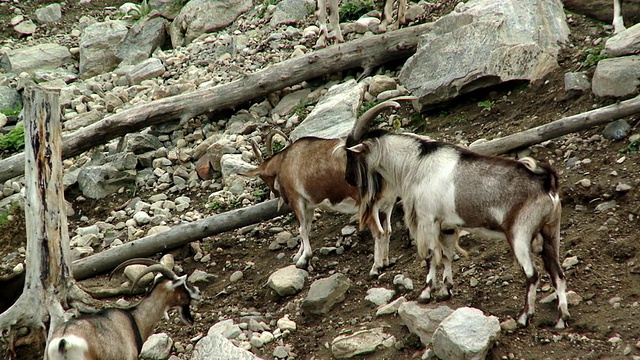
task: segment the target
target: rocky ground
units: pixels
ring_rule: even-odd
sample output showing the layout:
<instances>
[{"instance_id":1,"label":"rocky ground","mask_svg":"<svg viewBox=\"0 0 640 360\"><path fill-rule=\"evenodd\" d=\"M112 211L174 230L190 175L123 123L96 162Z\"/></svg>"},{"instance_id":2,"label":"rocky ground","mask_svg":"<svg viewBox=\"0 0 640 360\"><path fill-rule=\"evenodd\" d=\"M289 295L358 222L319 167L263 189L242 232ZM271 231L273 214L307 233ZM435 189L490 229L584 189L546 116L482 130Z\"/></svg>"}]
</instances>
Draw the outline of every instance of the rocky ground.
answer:
<instances>
[{"instance_id":1,"label":"rocky ground","mask_svg":"<svg viewBox=\"0 0 640 360\"><path fill-rule=\"evenodd\" d=\"M264 285L272 271L288 266L296 248L270 246L282 231L297 235L297 222L289 215L243 229L207 238L174 252L178 265L188 273L198 269L213 275L209 282L199 285L205 299L196 306L196 326L188 328L178 324L174 313L170 322L159 324L157 332L167 332L175 342L173 354L180 358L189 358L193 343L218 321L231 318L240 323L252 316L263 320L275 331L276 321L286 315L297 324L296 330L277 340L251 350L260 357L273 358L276 348L283 346L290 356L301 359L331 359L329 345L337 335L379 326L396 338L395 345L361 358L374 359L419 359L425 351L418 338L411 334L398 316L375 317L376 307L364 300L367 290L376 287L393 288L392 280L398 273L412 279L417 289L401 292L409 300L416 300L425 274L397 210L390 252L396 262L378 279L369 279L368 274L372 260L372 240L368 232L345 236L340 233L349 222L349 216L319 212L313 227L312 245L316 252L305 289L295 296L278 298ZM638 153L633 151L628 138L618 141L605 139L603 126L549 141L526 150L537 159L552 163L561 174L563 211L561 258L565 260L568 288L581 297L570 308L572 317L567 330L555 331L555 304L538 304L535 318L528 328L505 331L490 353L490 358L559 359L640 358L640 326L638 322L640 294L640 264L637 257L640 208L637 189L640 185ZM564 73L578 70L593 73L598 45L612 33L609 26L577 14L569 14L571 41L561 54L560 68L536 84L510 84L472 94L436 110L406 118L405 129L465 145L481 138L496 138L608 104L616 100L596 98L592 93L569 93L564 90ZM522 305L525 283L506 244L464 236L460 245L470 253L454 263L455 296L443 303L451 307L473 306L504 321L516 316ZM169 226L260 201L265 197L265 187L257 182L240 201L237 197L207 197L222 186L215 180L168 194L172 198L189 197L189 210L172 216ZM98 18L118 15L106 6L119 6L121 1L93 1L86 5L63 4L64 19L59 26L51 27L28 38L18 38L6 24L6 11L0 11L0 33L5 45L31 44L46 40L73 46L75 39L69 36L80 16L90 14ZM74 186L65 192L76 213L69 217L70 233L98 222L108 222L115 209L123 209L134 196L147 201L160 191L143 186L99 200L85 199ZM299 310L311 282L337 273L345 274L353 281L345 300L324 316L308 316ZM8 273L22 257L25 238L21 212L18 208L0 229L0 251L3 270ZM194 143L199 137L223 128L224 120L201 117L166 135L168 145L182 139ZM285 58L295 47L284 39L279 47L264 47L250 56L248 71ZM207 52L191 53L184 49L166 54L184 60L168 71L169 82L198 77L187 70ZM232 60L218 61L208 69L217 74L228 74L217 81L227 81L242 71ZM118 286L123 280L98 277L81 282L85 287ZM35 1L11 6L29 15L46 2ZM451 10L452 2L442 2L427 17L434 18ZM549 277L543 277L539 300L550 293ZM341 246L345 252L322 255L319 248ZM401 63L378 70L394 78ZM42 358L33 348L21 352L24 358ZM637 134L638 117L624 119L631 125L631 134ZM317 84L355 74L347 73L317 80ZM246 16L244 24L261 23ZM139 228L144 234L151 224Z\"/></svg>"}]
</instances>

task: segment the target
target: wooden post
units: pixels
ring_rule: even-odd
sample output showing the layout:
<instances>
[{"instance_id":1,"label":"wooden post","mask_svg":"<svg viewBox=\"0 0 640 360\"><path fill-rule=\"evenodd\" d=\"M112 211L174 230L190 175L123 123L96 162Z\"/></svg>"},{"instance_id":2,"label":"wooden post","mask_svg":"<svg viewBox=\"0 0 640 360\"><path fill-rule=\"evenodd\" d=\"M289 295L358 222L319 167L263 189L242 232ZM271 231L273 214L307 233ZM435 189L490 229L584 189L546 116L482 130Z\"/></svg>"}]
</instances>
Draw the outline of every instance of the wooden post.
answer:
<instances>
[{"instance_id":1,"label":"wooden post","mask_svg":"<svg viewBox=\"0 0 640 360\"><path fill-rule=\"evenodd\" d=\"M63 308L67 300L67 291L69 284L74 282L69 269L70 259L69 240L65 210L62 177L60 112L59 99L59 90L46 89L39 87L29 87L24 91L25 103L25 185L26 190L25 209L25 218L27 239L25 287L21 296L7 311L0 315L0 329L5 330L24 326L30 328L32 334L43 334L44 323L49 316L53 326L62 318Z\"/></svg>"}]
</instances>

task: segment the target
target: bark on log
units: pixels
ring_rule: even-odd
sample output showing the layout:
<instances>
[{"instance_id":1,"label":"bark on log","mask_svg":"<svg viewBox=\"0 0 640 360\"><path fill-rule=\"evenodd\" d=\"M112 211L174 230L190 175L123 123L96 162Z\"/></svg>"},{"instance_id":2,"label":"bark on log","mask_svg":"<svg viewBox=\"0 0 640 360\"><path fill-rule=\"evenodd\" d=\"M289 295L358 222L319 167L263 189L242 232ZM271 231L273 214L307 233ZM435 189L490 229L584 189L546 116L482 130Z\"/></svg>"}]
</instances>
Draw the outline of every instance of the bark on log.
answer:
<instances>
[{"instance_id":1,"label":"bark on log","mask_svg":"<svg viewBox=\"0 0 640 360\"><path fill-rule=\"evenodd\" d=\"M233 108L255 99L262 98L273 92L317 77L358 67L370 68L388 62L408 57L415 52L419 35L431 29L433 24L430 23L388 32L384 34L367 37L336 45L276 64L265 69L248 75L241 79L217 86L159 100L111 115L100 121L75 132L64 139L63 159L80 154L99 144L103 144L110 140L152 125L176 119L187 120L204 113L214 113ZM0 162L0 183L22 174L24 170L24 154L17 154Z\"/></svg>"},{"instance_id":2,"label":"bark on log","mask_svg":"<svg viewBox=\"0 0 640 360\"><path fill-rule=\"evenodd\" d=\"M564 135L588 129L592 127L608 123L640 112L640 96L604 107L560 119L550 123L500 138L477 144L470 146L470 149L483 154L492 155L504 154L515 149L527 147L548 140Z\"/></svg>"},{"instance_id":3,"label":"bark on log","mask_svg":"<svg viewBox=\"0 0 640 360\"><path fill-rule=\"evenodd\" d=\"M99 253L86 258L74 261L73 266L73 273L76 281L109 271L124 261L137 257L148 257L164 251L170 250L196 240L270 219L290 212L288 205L278 210L277 207L278 199L274 199L252 206L230 211L187 224L176 226L165 232L148 236Z\"/></svg>"}]
</instances>

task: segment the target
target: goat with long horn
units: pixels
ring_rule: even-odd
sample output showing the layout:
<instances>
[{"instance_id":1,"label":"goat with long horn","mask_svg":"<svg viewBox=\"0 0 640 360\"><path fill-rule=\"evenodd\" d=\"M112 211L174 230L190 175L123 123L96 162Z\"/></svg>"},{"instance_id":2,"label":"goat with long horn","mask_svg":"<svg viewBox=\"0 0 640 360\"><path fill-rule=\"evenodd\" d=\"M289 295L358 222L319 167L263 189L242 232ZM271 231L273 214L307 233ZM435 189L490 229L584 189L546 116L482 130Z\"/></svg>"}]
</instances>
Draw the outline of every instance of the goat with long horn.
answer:
<instances>
[{"instance_id":1,"label":"goat with long horn","mask_svg":"<svg viewBox=\"0 0 640 360\"><path fill-rule=\"evenodd\" d=\"M558 301L558 317L557 328L564 328L569 317L566 294L566 283L559 259L561 208L557 173L550 167L538 164L528 157L519 161L500 157L485 156L449 143L434 141L415 134L400 134L377 130L367 130L371 119L363 116L355 125L346 141L347 153L346 181L360 189L361 207L366 206L368 199L374 199L381 183L402 198L406 224L417 246L419 256L426 261L428 270L426 285L418 299L425 303L433 298L432 292L436 286L436 266L443 262L443 285L435 298L450 298L453 284L451 264L457 244L457 229L462 228L479 228L488 230L507 240L527 279L525 305L518 318L518 323L525 327L533 315L539 277L532 254L539 251L555 288ZM390 101L379 106L398 107L397 102Z\"/></svg>"},{"instance_id":2,"label":"goat with long horn","mask_svg":"<svg viewBox=\"0 0 640 360\"><path fill-rule=\"evenodd\" d=\"M164 317L168 317L167 312L173 308L177 308L183 323L187 325L193 325L194 321L190 311L190 302L199 300L201 296L199 289L187 281L187 275L178 276L170 269L159 263L149 259L131 259L119 265L114 272L128 265L135 264L151 265L140 273L131 285L133 289L142 277L149 273L157 272L161 274L147 295L135 306L129 309L107 308L100 311L95 314L83 315L69 320L59 325L52 333L45 350L45 360L68 360L73 359L96 360L133 360L137 359L144 342L153 332L155 326Z\"/></svg>"}]
</instances>

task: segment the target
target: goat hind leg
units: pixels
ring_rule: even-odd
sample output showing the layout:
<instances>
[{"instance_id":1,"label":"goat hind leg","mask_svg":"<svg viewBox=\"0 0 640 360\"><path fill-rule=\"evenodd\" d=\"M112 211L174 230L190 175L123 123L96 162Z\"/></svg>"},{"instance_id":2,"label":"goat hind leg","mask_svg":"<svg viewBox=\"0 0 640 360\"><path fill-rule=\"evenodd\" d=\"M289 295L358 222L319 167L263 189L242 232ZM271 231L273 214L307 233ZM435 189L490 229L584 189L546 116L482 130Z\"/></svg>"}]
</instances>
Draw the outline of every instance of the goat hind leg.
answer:
<instances>
[{"instance_id":1,"label":"goat hind leg","mask_svg":"<svg viewBox=\"0 0 640 360\"><path fill-rule=\"evenodd\" d=\"M570 317L566 295L566 280L559 259L559 226L556 226L552 229L545 226L542 230L542 234L544 241L541 255L543 260L544 265L552 280L558 301L558 320L555 327L559 329L562 329L566 327L566 322Z\"/></svg>"},{"instance_id":2,"label":"goat hind leg","mask_svg":"<svg viewBox=\"0 0 640 360\"><path fill-rule=\"evenodd\" d=\"M535 309L536 292L539 281L539 275L535 267L531 251L531 233L523 229L519 229L515 235L510 234L506 236L512 246L514 254L524 273L527 279L527 289L524 307L518 317L517 323L521 326L525 327L528 325L530 318L534 315Z\"/></svg>"},{"instance_id":3,"label":"goat hind leg","mask_svg":"<svg viewBox=\"0 0 640 360\"><path fill-rule=\"evenodd\" d=\"M440 247L436 245L439 240L438 235L438 230L435 226L435 222L427 220L431 223L431 225L420 228L415 232L416 238L416 244L418 249L419 257L426 261L426 265L429 270L426 281L426 286L419 296L417 301L424 303L431 301L433 288L435 287L437 265L441 260Z\"/></svg>"},{"instance_id":4,"label":"goat hind leg","mask_svg":"<svg viewBox=\"0 0 640 360\"><path fill-rule=\"evenodd\" d=\"M442 260L444 269L443 272L443 285L438 292L435 298L440 301L449 299L452 295L451 290L453 286L452 267L452 263L457 242L457 233L456 229L443 229L441 233L443 248L443 256Z\"/></svg>"}]
</instances>

